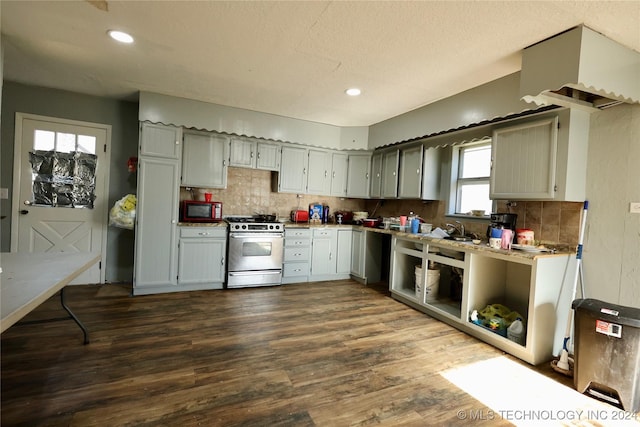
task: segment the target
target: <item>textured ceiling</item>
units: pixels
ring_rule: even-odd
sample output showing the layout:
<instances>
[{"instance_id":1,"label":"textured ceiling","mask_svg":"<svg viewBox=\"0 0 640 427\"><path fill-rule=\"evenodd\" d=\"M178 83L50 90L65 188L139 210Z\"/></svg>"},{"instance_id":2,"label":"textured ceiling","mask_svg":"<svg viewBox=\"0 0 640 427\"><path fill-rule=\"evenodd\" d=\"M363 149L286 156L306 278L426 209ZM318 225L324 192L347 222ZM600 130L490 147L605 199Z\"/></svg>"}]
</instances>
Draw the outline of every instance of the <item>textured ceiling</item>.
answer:
<instances>
[{"instance_id":1,"label":"textured ceiling","mask_svg":"<svg viewBox=\"0 0 640 427\"><path fill-rule=\"evenodd\" d=\"M520 70L522 49L581 23L628 47L640 52L640 1L607 2L591 1L428 1L424 2L316 1L255 2L239 1L93 1L5 1L0 2L5 80L133 101L140 90L154 92L341 126L367 126ZM118 45L105 36L108 29L128 30L136 39L135 45ZM344 95L344 90L352 85L361 88L364 94L354 99Z\"/></svg>"}]
</instances>

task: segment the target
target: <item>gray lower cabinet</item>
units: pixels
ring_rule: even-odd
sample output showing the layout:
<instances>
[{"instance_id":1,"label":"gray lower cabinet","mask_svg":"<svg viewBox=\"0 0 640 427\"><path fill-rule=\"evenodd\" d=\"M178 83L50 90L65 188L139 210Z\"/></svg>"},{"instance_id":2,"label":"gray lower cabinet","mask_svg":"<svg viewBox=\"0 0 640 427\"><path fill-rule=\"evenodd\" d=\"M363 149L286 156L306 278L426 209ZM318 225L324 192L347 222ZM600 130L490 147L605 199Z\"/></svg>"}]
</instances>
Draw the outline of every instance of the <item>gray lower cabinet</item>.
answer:
<instances>
[{"instance_id":1,"label":"gray lower cabinet","mask_svg":"<svg viewBox=\"0 0 640 427\"><path fill-rule=\"evenodd\" d=\"M145 146L145 152L153 151L154 141L167 152L168 158L145 155L139 155L135 237L135 253L133 287L133 295L161 292L177 287L176 273L178 204L179 198L178 187L180 167L179 159L174 157L169 147L176 146L175 142L179 140L181 129L167 126L162 133L160 127L153 125L150 135L146 133L149 128L142 126L140 135L141 149Z\"/></svg>"},{"instance_id":2,"label":"gray lower cabinet","mask_svg":"<svg viewBox=\"0 0 640 427\"><path fill-rule=\"evenodd\" d=\"M222 289L225 279L225 263L227 231L225 227L196 227L186 226L179 228L180 232L178 258L178 276L177 281L179 290L212 289Z\"/></svg>"},{"instance_id":3,"label":"gray lower cabinet","mask_svg":"<svg viewBox=\"0 0 640 427\"><path fill-rule=\"evenodd\" d=\"M354 227L352 235L351 256L351 277L356 280L363 283L374 283L380 281L381 275L380 261L382 258L382 243L383 235L378 233L363 230Z\"/></svg>"},{"instance_id":4,"label":"gray lower cabinet","mask_svg":"<svg viewBox=\"0 0 640 427\"><path fill-rule=\"evenodd\" d=\"M350 258L352 229L313 228L312 231L311 264L310 281L336 280L349 278L351 257Z\"/></svg>"},{"instance_id":5,"label":"gray lower cabinet","mask_svg":"<svg viewBox=\"0 0 640 427\"><path fill-rule=\"evenodd\" d=\"M285 228L284 253L282 279L282 284L308 282L310 266L311 238L311 230L308 228Z\"/></svg>"}]
</instances>

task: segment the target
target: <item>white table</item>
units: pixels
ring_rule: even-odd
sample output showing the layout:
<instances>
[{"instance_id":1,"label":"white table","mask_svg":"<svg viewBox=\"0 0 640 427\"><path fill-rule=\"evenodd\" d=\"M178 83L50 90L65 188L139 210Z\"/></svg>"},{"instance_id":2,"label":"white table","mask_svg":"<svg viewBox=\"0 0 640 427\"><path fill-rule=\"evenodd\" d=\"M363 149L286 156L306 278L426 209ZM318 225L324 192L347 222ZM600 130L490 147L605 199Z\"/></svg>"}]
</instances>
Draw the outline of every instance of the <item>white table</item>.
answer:
<instances>
[{"instance_id":1,"label":"white table","mask_svg":"<svg viewBox=\"0 0 640 427\"><path fill-rule=\"evenodd\" d=\"M65 286L100 260L100 254L92 253L0 253L0 266L2 270L0 277L0 332L3 332L60 290L62 306L83 331L85 344L89 343L88 331L66 305L64 297L64 290Z\"/></svg>"}]
</instances>

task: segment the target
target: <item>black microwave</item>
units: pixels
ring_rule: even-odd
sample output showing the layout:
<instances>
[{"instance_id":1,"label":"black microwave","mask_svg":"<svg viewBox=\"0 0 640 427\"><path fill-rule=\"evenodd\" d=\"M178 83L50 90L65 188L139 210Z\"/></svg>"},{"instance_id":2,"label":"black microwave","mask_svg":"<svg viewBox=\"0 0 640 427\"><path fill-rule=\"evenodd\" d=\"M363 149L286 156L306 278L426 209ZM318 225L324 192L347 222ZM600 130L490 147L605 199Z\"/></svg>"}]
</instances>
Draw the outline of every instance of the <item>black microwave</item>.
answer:
<instances>
[{"instance_id":1,"label":"black microwave","mask_svg":"<svg viewBox=\"0 0 640 427\"><path fill-rule=\"evenodd\" d=\"M222 221L222 203L214 201L206 201L184 200L181 207L181 222L217 222Z\"/></svg>"}]
</instances>

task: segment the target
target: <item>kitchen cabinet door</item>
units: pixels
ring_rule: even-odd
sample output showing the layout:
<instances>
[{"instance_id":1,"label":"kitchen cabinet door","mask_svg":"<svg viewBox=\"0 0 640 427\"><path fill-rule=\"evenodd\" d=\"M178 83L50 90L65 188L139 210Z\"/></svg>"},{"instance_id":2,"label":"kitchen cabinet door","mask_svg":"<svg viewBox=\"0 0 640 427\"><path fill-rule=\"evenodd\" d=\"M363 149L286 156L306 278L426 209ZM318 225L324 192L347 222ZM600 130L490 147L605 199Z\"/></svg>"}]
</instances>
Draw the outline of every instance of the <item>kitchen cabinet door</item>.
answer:
<instances>
[{"instance_id":1,"label":"kitchen cabinet door","mask_svg":"<svg viewBox=\"0 0 640 427\"><path fill-rule=\"evenodd\" d=\"M398 149L386 152L385 152L383 156L382 181L382 198L396 198L398 194L398 164L399 158Z\"/></svg>"},{"instance_id":2,"label":"kitchen cabinet door","mask_svg":"<svg viewBox=\"0 0 640 427\"><path fill-rule=\"evenodd\" d=\"M176 286L176 252L177 248L176 233L178 214L179 196L178 192L179 164L177 160L140 156L138 163L138 184L136 214L134 278L133 289L134 295L161 292Z\"/></svg>"},{"instance_id":3,"label":"kitchen cabinet door","mask_svg":"<svg viewBox=\"0 0 640 427\"><path fill-rule=\"evenodd\" d=\"M326 151L310 149L308 154L307 194L325 195L330 194L331 188L331 152Z\"/></svg>"},{"instance_id":4,"label":"kitchen cabinet door","mask_svg":"<svg viewBox=\"0 0 640 427\"><path fill-rule=\"evenodd\" d=\"M225 278L225 265L226 239L198 238L188 238L186 239L180 239L179 249L178 274L178 285L210 284L209 288L213 288L222 289Z\"/></svg>"},{"instance_id":5,"label":"kitchen cabinet door","mask_svg":"<svg viewBox=\"0 0 640 427\"><path fill-rule=\"evenodd\" d=\"M398 198L415 198L417 199L421 197L422 171L423 145L418 145L413 147L402 149L400 152L400 159L398 193Z\"/></svg>"},{"instance_id":6,"label":"kitchen cabinet door","mask_svg":"<svg viewBox=\"0 0 640 427\"><path fill-rule=\"evenodd\" d=\"M278 174L278 192L306 194L308 158L308 149L304 148L289 146L282 146L281 157L280 170Z\"/></svg>"},{"instance_id":7,"label":"kitchen cabinet door","mask_svg":"<svg viewBox=\"0 0 640 427\"><path fill-rule=\"evenodd\" d=\"M332 158L331 188L330 193L332 196L343 197L347 196L347 180L348 158L347 154L333 153Z\"/></svg>"},{"instance_id":8,"label":"kitchen cabinet door","mask_svg":"<svg viewBox=\"0 0 640 427\"><path fill-rule=\"evenodd\" d=\"M184 186L190 186L208 188L226 188L227 182L227 174L229 151L229 137L220 134L201 132L185 132L182 165L183 163L181 183Z\"/></svg>"},{"instance_id":9,"label":"kitchen cabinet door","mask_svg":"<svg viewBox=\"0 0 640 427\"><path fill-rule=\"evenodd\" d=\"M364 277L364 262L363 250L364 236L365 232L361 230L354 229L352 233L352 241L351 264L351 274L360 278Z\"/></svg>"},{"instance_id":10,"label":"kitchen cabinet door","mask_svg":"<svg viewBox=\"0 0 640 427\"><path fill-rule=\"evenodd\" d=\"M241 138L235 137L230 139L230 147L229 166L235 167L254 168L256 167L256 153L257 145L256 141L246 138Z\"/></svg>"},{"instance_id":11,"label":"kitchen cabinet door","mask_svg":"<svg viewBox=\"0 0 640 427\"><path fill-rule=\"evenodd\" d=\"M553 199L555 182L558 120L554 117L548 119L497 129L493 132L492 147L492 163L490 183L490 199L496 199L528 198L533 199Z\"/></svg>"},{"instance_id":12,"label":"kitchen cabinet door","mask_svg":"<svg viewBox=\"0 0 640 427\"><path fill-rule=\"evenodd\" d=\"M337 238L337 229L332 229L322 228L313 230L311 261L311 280L327 280L336 274Z\"/></svg>"},{"instance_id":13,"label":"kitchen cabinet door","mask_svg":"<svg viewBox=\"0 0 640 427\"><path fill-rule=\"evenodd\" d=\"M177 127L161 125L144 122L141 124L140 135L139 156L149 156L173 159L179 159L182 148L181 142L182 138L182 129Z\"/></svg>"},{"instance_id":14,"label":"kitchen cabinet door","mask_svg":"<svg viewBox=\"0 0 640 427\"><path fill-rule=\"evenodd\" d=\"M256 168L263 170L278 171L280 166L281 149L279 144L257 141L257 147Z\"/></svg>"},{"instance_id":15,"label":"kitchen cabinet door","mask_svg":"<svg viewBox=\"0 0 640 427\"><path fill-rule=\"evenodd\" d=\"M439 200L441 192L441 170L442 154L444 150L437 148L428 148L424 150L424 154L422 174L422 194L421 198L424 200Z\"/></svg>"},{"instance_id":16,"label":"kitchen cabinet door","mask_svg":"<svg viewBox=\"0 0 640 427\"><path fill-rule=\"evenodd\" d=\"M339 229L337 232L336 264L336 269L335 273L339 275L349 275L351 270L352 237L353 232L349 229Z\"/></svg>"},{"instance_id":17,"label":"kitchen cabinet door","mask_svg":"<svg viewBox=\"0 0 640 427\"><path fill-rule=\"evenodd\" d=\"M370 195L371 198L381 198L382 194L382 163L383 157L382 153L377 153L372 156L371 165Z\"/></svg>"},{"instance_id":18,"label":"kitchen cabinet door","mask_svg":"<svg viewBox=\"0 0 640 427\"><path fill-rule=\"evenodd\" d=\"M360 198L369 198L370 175L371 167L371 153L365 154L349 154L348 159L347 182L347 197Z\"/></svg>"}]
</instances>

